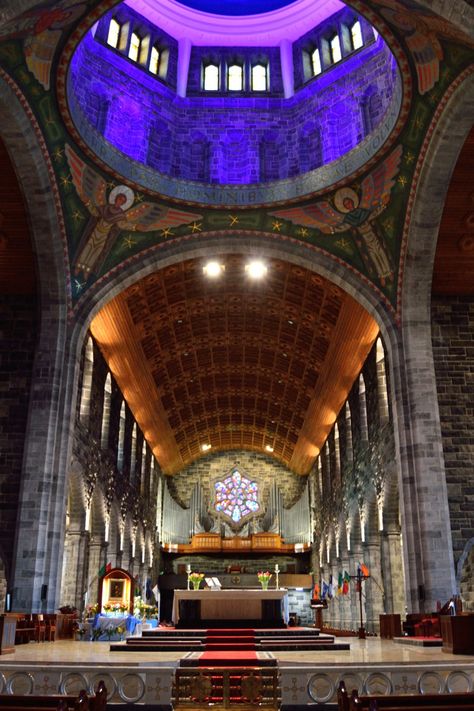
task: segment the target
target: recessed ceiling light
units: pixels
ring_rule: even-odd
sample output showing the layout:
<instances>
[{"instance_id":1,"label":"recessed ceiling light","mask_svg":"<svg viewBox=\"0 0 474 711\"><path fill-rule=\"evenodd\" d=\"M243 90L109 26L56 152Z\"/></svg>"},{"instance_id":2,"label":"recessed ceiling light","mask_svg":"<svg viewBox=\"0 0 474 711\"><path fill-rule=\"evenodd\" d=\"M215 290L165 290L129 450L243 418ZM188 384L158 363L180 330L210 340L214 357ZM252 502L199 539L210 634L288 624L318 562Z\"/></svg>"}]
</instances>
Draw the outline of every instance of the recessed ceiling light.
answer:
<instances>
[{"instance_id":1,"label":"recessed ceiling light","mask_svg":"<svg viewBox=\"0 0 474 711\"><path fill-rule=\"evenodd\" d=\"M205 443L201 445L201 449L203 452L208 450L211 449L212 445L208 443Z\"/></svg>"},{"instance_id":2,"label":"recessed ceiling light","mask_svg":"<svg viewBox=\"0 0 474 711\"><path fill-rule=\"evenodd\" d=\"M274 448L272 446L267 444L265 447L265 450L270 453L274 451Z\"/></svg>"},{"instance_id":3,"label":"recessed ceiling light","mask_svg":"<svg viewBox=\"0 0 474 711\"><path fill-rule=\"evenodd\" d=\"M210 261L203 267L203 271L209 278L215 278L221 275L225 269L225 266L216 261Z\"/></svg>"},{"instance_id":4,"label":"recessed ceiling light","mask_svg":"<svg viewBox=\"0 0 474 711\"><path fill-rule=\"evenodd\" d=\"M266 276L268 269L266 265L262 261L256 260L246 265L245 269L250 278L255 279L260 279Z\"/></svg>"}]
</instances>

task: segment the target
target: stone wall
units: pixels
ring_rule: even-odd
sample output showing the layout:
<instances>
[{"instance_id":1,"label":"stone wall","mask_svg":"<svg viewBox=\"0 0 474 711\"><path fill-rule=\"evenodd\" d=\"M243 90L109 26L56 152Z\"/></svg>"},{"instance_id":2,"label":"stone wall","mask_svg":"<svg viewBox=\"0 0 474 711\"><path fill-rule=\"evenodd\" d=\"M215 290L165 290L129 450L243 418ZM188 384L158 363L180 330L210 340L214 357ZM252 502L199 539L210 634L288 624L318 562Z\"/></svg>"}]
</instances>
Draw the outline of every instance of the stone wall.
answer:
<instances>
[{"instance_id":1,"label":"stone wall","mask_svg":"<svg viewBox=\"0 0 474 711\"><path fill-rule=\"evenodd\" d=\"M469 542L474 536L474 298L470 297L440 297L432 296L432 338L446 474L454 554L456 563Z\"/></svg>"},{"instance_id":2,"label":"stone wall","mask_svg":"<svg viewBox=\"0 0 474 711\"><path fill-rule=\"evenodd\" d=\"M195 484L200 483L203 489L204 497L212 503L213 497L211 485L214 480L225 476L234 466L238 466L249 478L258 480L263 494L263 502L266 502L270 488L276 480L283 496L283 504L287 508L293 505L300 497L306 482L306 478L293 473L285 466L274 459L255 452L236 450L225 452L220 452L201 458L179 473L167 479L170 492L181 505L189 507L190 499Z\"/></svg>"},{"instance_id":3,"label":"stone wall","mask_svg":"<svg viewBox=\"0 0 474 711\"><path fill-rule=\"evenodd\" d=\"M4 296L0 299L0 537L0 555L3 559L7 580L11 566L24 448L27 423L32 369L36 338L36 301L34 296ZM3 590L0 582L0 607L3 603L1 597Z\"/></svg>"}]
</instances>

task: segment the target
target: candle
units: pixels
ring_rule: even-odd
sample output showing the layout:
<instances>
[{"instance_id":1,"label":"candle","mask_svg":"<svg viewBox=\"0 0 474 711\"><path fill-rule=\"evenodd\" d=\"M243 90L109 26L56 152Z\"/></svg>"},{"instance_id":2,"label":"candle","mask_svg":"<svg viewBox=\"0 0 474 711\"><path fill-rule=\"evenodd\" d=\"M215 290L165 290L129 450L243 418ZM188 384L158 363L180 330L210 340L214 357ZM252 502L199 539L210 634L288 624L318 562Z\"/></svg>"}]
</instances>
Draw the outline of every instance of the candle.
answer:
<instances>
[{"instance_id":1,"label":"candle","mask_svg":"<svg viewBox=\"0 0 474 711\"><path fill-rule=\"evenodd\" d=\"M275 566L275 573L279 573L279 567L277 563Z\"/></svg>"},{"instance_id":2,"label":"candle","mask_svg":"<svg viewBox=\"0 0 474 711\"><path fill-rule=\"evenodd\" d=\"M188 575L191 573L191 566L192 565L188 564L186 566L186 571Z\"/></svg>"}]
</instances>

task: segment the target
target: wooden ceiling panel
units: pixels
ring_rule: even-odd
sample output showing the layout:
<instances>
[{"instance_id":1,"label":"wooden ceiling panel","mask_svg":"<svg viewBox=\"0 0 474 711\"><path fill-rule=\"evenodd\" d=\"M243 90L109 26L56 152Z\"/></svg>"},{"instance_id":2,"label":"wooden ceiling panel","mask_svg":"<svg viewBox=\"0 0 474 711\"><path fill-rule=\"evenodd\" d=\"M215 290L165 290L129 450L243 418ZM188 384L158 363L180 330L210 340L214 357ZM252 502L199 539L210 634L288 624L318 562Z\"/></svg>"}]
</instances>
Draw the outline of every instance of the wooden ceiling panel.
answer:
<instances>
[{"instance_id":1,"label":"wooden ceiling panel","mask_svg":"<svg viewBox=\"0 0 474 711\"><path fill-rule=\"evenodd\" d=\"M256 284L245 277L245 259L241 254L223 257L225 272L217 281L204 277L202 260L191 260L164 269L136 283L103 308L90 327L112 369L134 413L140 401L138 421L165 472L172 474L202 455L202 445L211 445L213 450L239 448L270 452L301 475L308 472L377 334L376 323L350 296L328 281L304 269L278 260L269 260L267 277Z\"/></svg>"}]
</instances>

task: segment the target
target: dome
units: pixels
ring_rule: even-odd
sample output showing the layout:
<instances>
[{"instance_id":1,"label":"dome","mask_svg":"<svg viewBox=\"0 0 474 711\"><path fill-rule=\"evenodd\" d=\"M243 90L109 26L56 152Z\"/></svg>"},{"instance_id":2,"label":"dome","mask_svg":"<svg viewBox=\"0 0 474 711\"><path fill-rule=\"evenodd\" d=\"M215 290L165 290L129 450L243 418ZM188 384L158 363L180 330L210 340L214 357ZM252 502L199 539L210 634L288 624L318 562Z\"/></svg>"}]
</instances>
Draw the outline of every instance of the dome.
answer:
<instances>
[{"instance_id":1,"label":"dome","mask_svg":"<svg viewBox=\"0 0 474 711\"><path fill-rule=\"evenodd\" d=\"M242 14L248 3L219 3L222 13L216 13L213 0L127 0L106 13L82 39L71 58L67 81L68 104L75 130L104 165L147 191L190 202L220 204L274 203L316 193L353 173L378 151L389 136L397 120L401 102L401 82L396 62L386 42L364 18L338 0L298 0L291 2L264 0L251 6L262 14Z\"/></svg>"}]
</instances>

